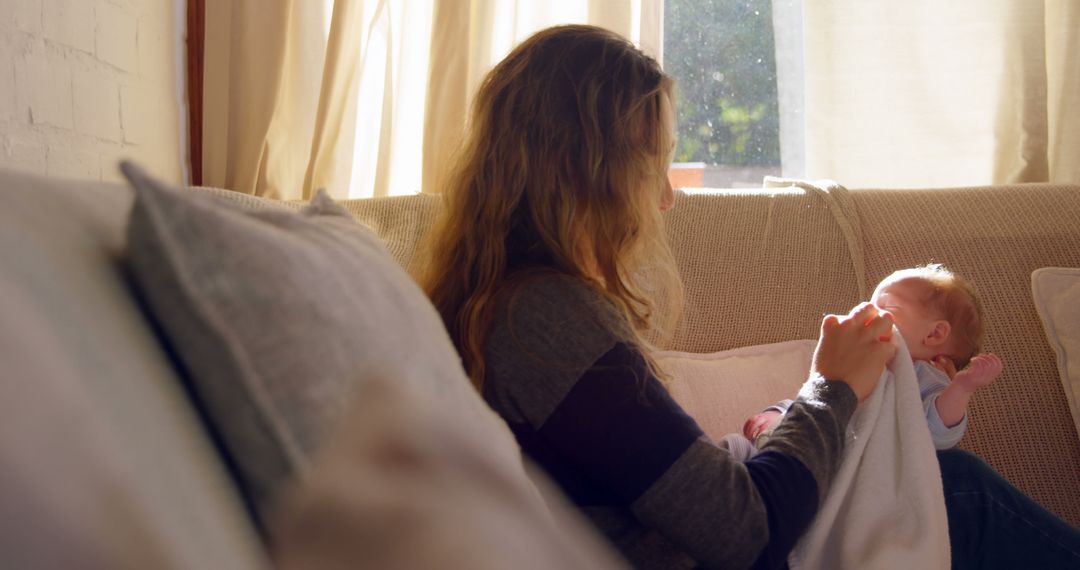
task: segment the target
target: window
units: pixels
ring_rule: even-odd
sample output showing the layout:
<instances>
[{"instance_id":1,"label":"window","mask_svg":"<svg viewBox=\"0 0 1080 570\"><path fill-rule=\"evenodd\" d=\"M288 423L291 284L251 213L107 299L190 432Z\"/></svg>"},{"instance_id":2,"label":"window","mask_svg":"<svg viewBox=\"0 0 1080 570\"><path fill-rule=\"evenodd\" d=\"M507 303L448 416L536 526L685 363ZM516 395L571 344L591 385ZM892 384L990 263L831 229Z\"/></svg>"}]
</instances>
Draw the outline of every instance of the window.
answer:
<instances>
[{"instance_id":1,"label":"window","mask_svg":"<svg viewBox=\"0 0 1080 570\"><path fill-rule=\"evenodd\" d=\"M801 175L801 18L798 0L665 0L663 66L676 80L676 107L679 138L672 175L675 186L733 187L760 186L764 175Z\"/></svg>"}]
</instances>

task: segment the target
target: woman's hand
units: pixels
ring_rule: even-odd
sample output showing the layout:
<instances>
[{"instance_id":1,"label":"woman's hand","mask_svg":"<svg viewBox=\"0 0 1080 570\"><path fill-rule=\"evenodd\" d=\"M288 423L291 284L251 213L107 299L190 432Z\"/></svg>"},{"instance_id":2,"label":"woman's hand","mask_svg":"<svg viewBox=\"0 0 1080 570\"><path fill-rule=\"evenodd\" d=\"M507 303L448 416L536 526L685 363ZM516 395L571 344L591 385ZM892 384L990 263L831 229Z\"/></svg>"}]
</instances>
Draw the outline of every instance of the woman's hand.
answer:
<instances>
[{"instance_id":1,"label":"woman's hand","mask_svg":"<svg viewBox=\"0 0 1080 570\"><path fill-rule=\"evenodd\" d=\"M896 347L890 342L893 324L892 316L888 313L877 309L873 304L865 302L853 308L847 316L827 315L822 322L820 338L814 355L811 373L819 375L828 380L847 382L861 402L872 393L886 365L895 355Z\"/></svg>"}]
</instances>

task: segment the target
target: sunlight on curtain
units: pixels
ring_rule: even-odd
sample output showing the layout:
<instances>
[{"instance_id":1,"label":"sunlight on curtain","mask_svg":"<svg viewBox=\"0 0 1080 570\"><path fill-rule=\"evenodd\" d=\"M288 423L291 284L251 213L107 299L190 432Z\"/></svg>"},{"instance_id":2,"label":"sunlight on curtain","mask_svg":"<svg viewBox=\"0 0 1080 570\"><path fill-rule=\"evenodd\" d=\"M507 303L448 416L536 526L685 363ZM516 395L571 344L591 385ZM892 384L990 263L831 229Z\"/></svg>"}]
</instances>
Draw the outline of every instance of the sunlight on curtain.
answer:
<instances>
[{"instance_id":1,"label":"sunlight on curtain","mask_svg":"<svg viewBox=\"0 0 1080 570\"><path fill-rule=\"evenodd\" d=\"M563 23L594 23L622 33L655 54L659 54L662 7L660 0L645 1L611 0L548 0L544 1L472 0L386 0L365 3L355 49L361 54L357 63L355 129L347 197L385 196L437 191L440 178L449 164L462 133L469 103L484 74L519 42L542 28ZM341 0L325 0L328 15ZM331 18L323 26L328 34L334 25Z\"/></svg>"},{"instance_id":2,"label":"sunlight on curtain","mask_svg":"<svg viewBox=\"0 0 1080 570\"><path fill-rule=\"evenodd\" d=\"M323 20L322 4L292 0L216 0L206 4L205 69L204 74L203 168L205 184L251 194L282 198L299 197L308 161L317 105L325 39L320 32Z\"/></svg>"},{"instance_id":3,"label":"sunlight on curtain","mask_svg":"<svg viewBox=\"0 0 1080 570\"><path fill-rule=\"evenodd\" d=\"M1080 102L1077 47L1080 36L1080 3L1070 0L956 0L945 3L929 0L893 3L836 0L805 4L806 168L808 178L832 178L850 186L956 186L1037 181L1080 182L1076 158L1080 153L1078 113Z\"/></svg>"},{"instance_id":4,"label":"sunlight on curtain","mask_svg":"<svg viewBox=\"0 0 1080 570\"><path fill-rule=\"evenodd\" d=\"M348 186L348 197L384 196L417 193L421 185L421 157L418 151L423 137L427 76L433 5L433 0L398 0L366 3L372 8L363 15L364 37L358 45L360 56L357 81L358 101L355 120L356 127L351 177Z\"/></svg>"},{"instance_id":5,"label":"sunlight on curtain","mask_svg":"<svg viewBox=\"0 0 1080 570\"><path fill-rule=\"evenodd\" d=\"M1049 157L1048 161L1051 181L1080 183L1080 101L1080 2L1073 0L1055 0L1046 2L1046 23L1047 43L1046 56L1048 103L1048 114L1051 118L1049 134Z\"/></svg>"},{"instance_id":6,"label":"sunlight on curtain","mask_svg":"<svg viewBox=\"0 0 1080 570\"><path fill-rule=\"evenodd\" d=\"M658 57L661 43L662 0L217 0L207 3L204 157L205 183L247 193L286 199L309 198L322 186L336 198L382 196L437 191L439 173L443 172L463 131L469 100L484 74L518 42L542 28L562 23L594 23L622 33Z\"/></svg>"},{"instance_id":7,"label":"sunlight on curtain","mask_svg":"<svg viewBox=\"0 0 1080 570\"><path fill-rule=\"evenodd\" d=\"M662 38L662 0L459 0L443 0L435 2L434 19L429 45L431 50L430 73L428 78L425 125L422 142L423 178L419 188L426 192L436 192L462 134L471 97L486 72L518 43L540 29L557 24L590 23L616 31L642 46L644 50L659 58Z\"/></svg>"},{"instance_id":8,"label":"sunlight on curtain","mask_svg":"<svg viewBox=\"0 0 1080 570\"><path fill-rule=\"evenodd\" d=\"M253 194L284 198L310 197L316 188L325 187L337 198L435 192L461 135L471 96L484 74L518 42L543 27L561 23L595 23L621 33L658 58L662 55L663 0L217 0L207 3L204 98L203 165L205 183ZM1080 3L1075 0L915 0L903 3L832 0L804 4L805 146L806 178L833 178L851 186L950 186L1035 181L1080 182L1080 22Z\"/></svg>"}]
</instances>

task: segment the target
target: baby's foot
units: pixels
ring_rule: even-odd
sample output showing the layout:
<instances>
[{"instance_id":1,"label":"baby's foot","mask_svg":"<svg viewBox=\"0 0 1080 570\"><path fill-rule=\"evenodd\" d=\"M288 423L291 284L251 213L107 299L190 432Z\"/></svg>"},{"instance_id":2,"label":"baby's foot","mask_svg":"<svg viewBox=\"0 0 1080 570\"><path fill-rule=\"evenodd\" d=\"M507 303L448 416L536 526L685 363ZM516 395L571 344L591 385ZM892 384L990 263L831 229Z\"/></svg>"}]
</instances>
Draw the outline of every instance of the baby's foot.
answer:
<instances>
[{"instance_id":1,"label":"baby's foot","mask_svg":"<svg viewBox=\"0 0 1080 570\"><path fill-rule=\"evenodd\" d=\"M736 433L729 433L720 440L719 445L727 450L735 460L742 462L746 461L758 454L759 450L747 439L741 435Z\"/></svg>"},{"instance_id":2,"label":"baby's foot","mask_svg":"<svg viewBox=\"0 0 1080 570\"><path fill-rule=\"evenodd\" d=\"M751 416L744 422L743 430L743 434L748 440L753 441L763 433L770 431L778 424L783 414L779 411L774 409L770 409Z\"/></svg>"}]
</instances>

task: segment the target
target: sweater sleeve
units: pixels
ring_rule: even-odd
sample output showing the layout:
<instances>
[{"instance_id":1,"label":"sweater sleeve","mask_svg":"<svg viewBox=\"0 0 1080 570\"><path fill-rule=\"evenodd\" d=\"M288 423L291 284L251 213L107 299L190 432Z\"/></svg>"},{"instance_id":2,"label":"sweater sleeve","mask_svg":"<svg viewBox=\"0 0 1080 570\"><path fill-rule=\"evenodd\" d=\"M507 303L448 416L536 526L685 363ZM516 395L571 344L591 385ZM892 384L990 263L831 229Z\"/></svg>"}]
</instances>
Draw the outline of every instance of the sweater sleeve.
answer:
<instances>
[{"instance_id":1,"label":"sweater sleeve","mask_svg":"<svg viewBox=\"0 0 1080 570\"><path fill-rule=\"evenodd\" d=\"M952 448L959 444L966 431L968 423L968 416L966 413L957 425L950 427L946 426L938 413L936 405L937 399L949 383L949 379L945 372L941 371L924 361L915 361L915 367L920 393L932 440L937 450L943 450Z\"/></svg>"},{"instance_id":2,"label":"sweater sleeve","mask_svg":"<svg viewBox=\"0 0 1080 570\"><path fill-rule=\"evenodd\" d=\"M743 464L738 462L703 435L696 423L674 402L635 349L620 342L594 363L578 380L539 430L540 437L591 479L608 485L645 525L655 528L706 567L783 567L788 553L811 521L817 509L820 492L816 474L827 480L835 466L842 438L838 437L846 422L828 409L831 399L845 399L845 394L822 394L815 411L834 416L833 421L803 419L805 404L796 401L791 412L803 428L816 432L790 441L787 448L829 441L797 456L788 451L768 450Z\"/></svg>"}]
</instances>

